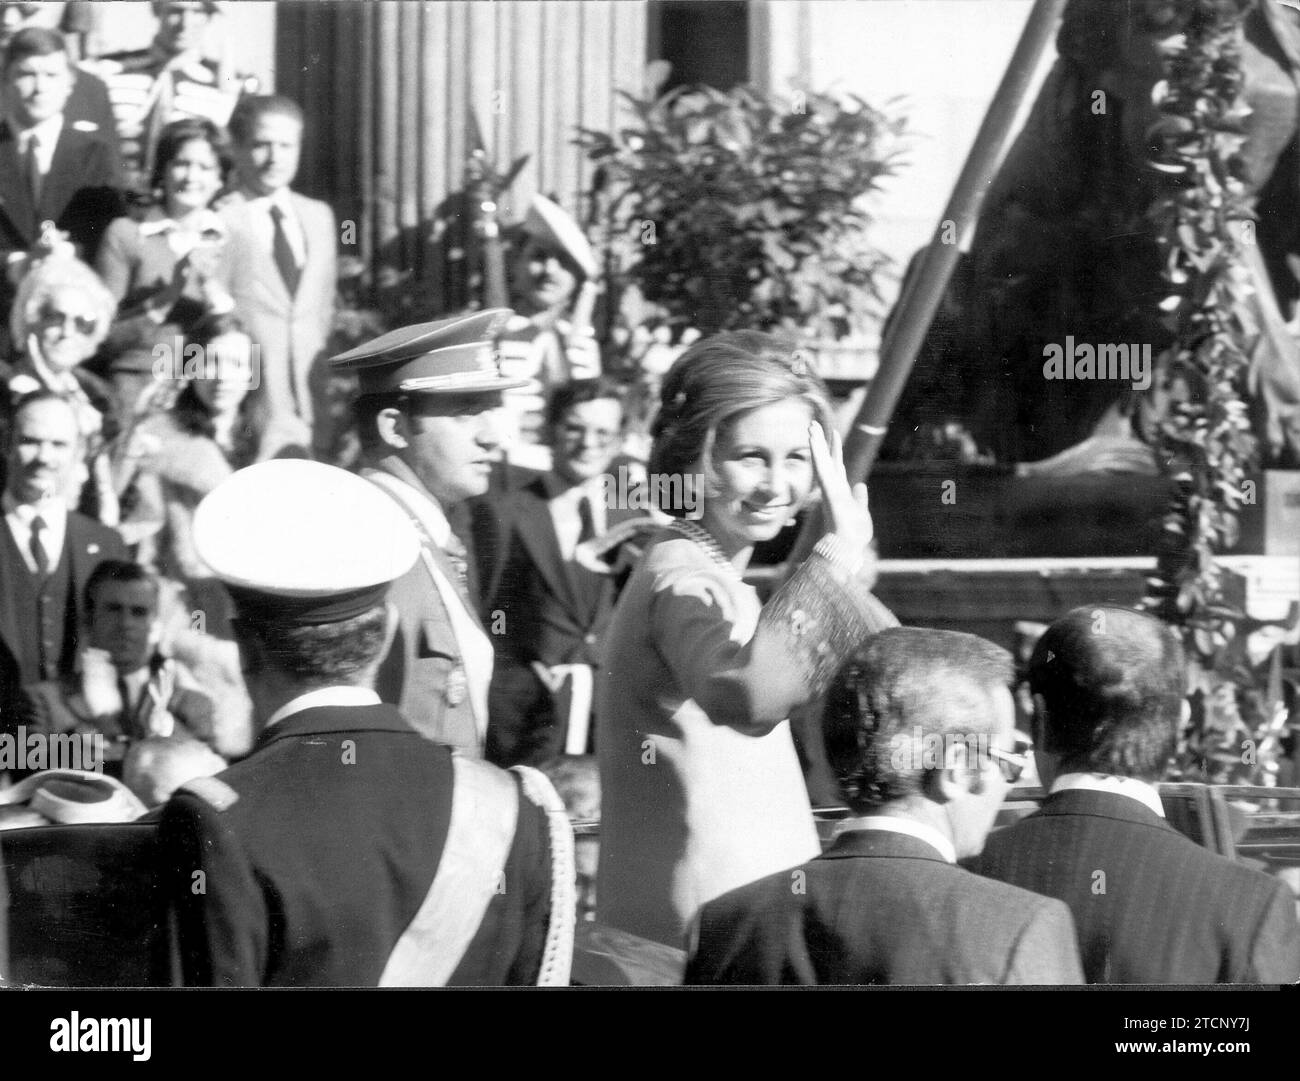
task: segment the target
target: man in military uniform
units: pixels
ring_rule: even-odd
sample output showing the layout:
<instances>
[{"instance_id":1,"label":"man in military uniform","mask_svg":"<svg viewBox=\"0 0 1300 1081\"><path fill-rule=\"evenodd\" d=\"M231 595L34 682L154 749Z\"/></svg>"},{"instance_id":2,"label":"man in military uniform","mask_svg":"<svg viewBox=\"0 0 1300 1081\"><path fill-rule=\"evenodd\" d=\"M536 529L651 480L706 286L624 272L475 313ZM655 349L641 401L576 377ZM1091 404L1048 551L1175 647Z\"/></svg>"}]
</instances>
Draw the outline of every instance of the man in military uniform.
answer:
<instances>
[{"instance_id":1,"label":"man in military uniform","mask_svg":"<svg viewBox=\"0 0 1300 1081\"><path fill-rule=\"evenodd\" d=\"M237 472L202 501L194 517L197 553L229 589L238 613L234 631L261 730L250 756L221 774L183 784L162 812L160 842L168 893L176 915L183 978L191 986L414 986L566 983L572 948L573 919L572 834L561 802L543 776L525 768L509 774L422 738L394 706L382 704L371 686L397 618L386 591L420 557L420 541L402 508L377 487L345 471L305 460L274 460Z\"/></svg>"},{"instance_id":2,"label":"man in military uniform","mask_svg":"<svg viewBox=\"0 0 1300 1081\"><path fill-rule=\"evenodd\" d=\"M506 395L507 417L511 425L508 454L512 464L544 471L550 467L549 455L542 445L546 400L555 389L575 379L595 378L601 374L601 359L592 331L591 321L598 267L596 256L577 222L558 205L544 196L534 195L526 219L516 228L510 269L511 302L516 314L507 321L498 340L502 371L511 378L525 380L524 386Z\"/></svg>"},{"instance_id":3,"label":"man in military uniform","mask_svg":"<svg viewBox=\"0 0 1300 1081\"><path fill-rule=\"evenodd\" d=\"M393 594L400 618L396 637L378 676L377 689L385 701L395 703L415 728L432 740L450 745L473 757L482 757L487 725L487 699L493 664L493 646L479 618L465 545L452 529L463 503L486 492L494 461L499 457L502 391L524 383L501 376L491 342L511 313L498 309L397 330L331 359L334 369L357 372L360 392L355 408L365 466L361 473L390 496L415 526L421 541L421 559L401 580Z\"/></svg>"},{"instance_id":4,"label":"man in military uniform","mask_svg":"<svg viewBox=\"0 0 1300 1081\"><path fill-rule=\"evenodd\" d=\"M254 89L252 80L225 77L215 62L201 56L202 37L218 7L215 2L153 2L153 9L159 21L158 31L149 48L107 55L92 67L107 84L121 147L125 175L132 186L143 191L152 172L154 152L161 129L172 120L199 116L225 128L241 91Z\"/></svg>"}]
</instances>

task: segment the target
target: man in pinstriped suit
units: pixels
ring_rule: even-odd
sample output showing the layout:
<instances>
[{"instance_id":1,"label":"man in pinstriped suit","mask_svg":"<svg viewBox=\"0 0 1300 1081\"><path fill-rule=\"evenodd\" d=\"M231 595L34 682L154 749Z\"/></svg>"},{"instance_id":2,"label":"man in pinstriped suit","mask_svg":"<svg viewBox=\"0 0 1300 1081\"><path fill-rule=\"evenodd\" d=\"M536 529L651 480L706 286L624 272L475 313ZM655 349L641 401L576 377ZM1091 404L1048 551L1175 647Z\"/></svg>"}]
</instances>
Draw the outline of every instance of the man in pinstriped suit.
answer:
<instances>
[{"instance_id":1,"label":"man in pinstriped suit","mask_svg":"<svg viewBox=\"0 0 1300 1081\"><path fill-rule=\"evenodd\" d=\"M1035 648L1029 676L1035 704L1035 738L1040 776L1050 793L1038 812L991 836L982 854L970 866L980 873L1066 902L1074 915L1086 978L1091 983L1286 983L1300 979L1300 931L1296 917L1296 899L1285 883L1204 850L1167 824L1156 785L1172 752L1184 707L1185 671L1181 647L1170 630L1153 617L1119 608L1078 608L1051 626Z\"/></svg>"}]
</instances>

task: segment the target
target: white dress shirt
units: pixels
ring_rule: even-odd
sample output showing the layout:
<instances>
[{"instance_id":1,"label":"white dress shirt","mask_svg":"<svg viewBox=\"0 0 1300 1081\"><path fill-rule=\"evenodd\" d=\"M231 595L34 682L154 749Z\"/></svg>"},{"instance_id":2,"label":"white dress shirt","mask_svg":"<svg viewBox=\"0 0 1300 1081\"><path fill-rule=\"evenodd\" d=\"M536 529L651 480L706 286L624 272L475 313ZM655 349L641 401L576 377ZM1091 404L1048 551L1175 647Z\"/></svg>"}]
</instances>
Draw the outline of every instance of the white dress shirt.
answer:
<instances>
[{"instance_id":1,"label":"white dress shirt","mask_svg":"<svg viewBox=\"0 0 1300 1081\"><path fill-rule=\"evenodd\" d=\"M60 498L50 498L34 504L19 503L7 492L3 498L6 521L29 571L34 576L37 572L36 562L31 552L31 523L38 513L46 525L40 538L49 559L48 571L53 572L59 565L66 535L67 506Z\"/></svg>"},{"instance_id":2,"label":"white dress shirt","mask_svg":"<svg viewBox=\"0 0 1300 1081\"><path fill-rule=\"evenodd\" d=\"M264 730L292 715L306 709L337 706L348 707L376 705L380 704L380 698L372 689L350 685L336 685L319 688L296 697L283 705L272 714L263 725Z\"/></svg>"},{"instance_id":3,"label":"white dress shirt","mask_svg":"<svg viewBox=\"0 0 1300 1081\"><path fill-rule=\"evenodd\" d=\"M851 819L844 823L836 832L837 837L843 833L861 830L887 831L910 836L922 841L935 849L946 862L955 864L957 860L956 850L952 842L937 829L927 824L906 818L882 815L871 815Z\"/></svg>"},{"instance_id":4,"label":"white dress shirt","mask_svg":"<svg viewBox=\"0 0 1300 1081\"><path fill-rule=\"evenodd\" d=\"M591 513L595 537L606 532L606 509L603 502L605 489L602 476L579 484L561 488L562 482L552 474L548 474L544 482L548 493L548 506L561 554L566 561L572 561L581 535L582 524L579 506L583 495L587 498Z\"/></svg>"},{"instance_id":5,"label":"white dress shirt","mask_svg":"<svg viewBox=\"0 0 1300 1081\"><path fill-rule=\"evenodd\" d=\"M1148 783L1132 778L1090 773L1070 773L1057 776L1050 789L1050 794L1071 790L1103 792L1125 796L1142 803L1161 818L1165 817L1163 806L1157 789Z\"/></svg>"}]
</instances>

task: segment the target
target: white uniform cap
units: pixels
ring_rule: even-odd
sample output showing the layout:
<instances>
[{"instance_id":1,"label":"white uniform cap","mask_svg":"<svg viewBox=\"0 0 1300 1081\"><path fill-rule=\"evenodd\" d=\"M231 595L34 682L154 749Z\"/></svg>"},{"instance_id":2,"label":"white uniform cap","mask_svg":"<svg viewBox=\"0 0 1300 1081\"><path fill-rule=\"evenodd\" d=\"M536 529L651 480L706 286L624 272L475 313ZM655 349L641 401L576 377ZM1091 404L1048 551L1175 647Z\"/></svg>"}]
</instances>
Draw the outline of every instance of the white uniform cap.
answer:
<instances>
[{"instance_id":1,"label":"white uniform cap","mask_svg":"<svg viewBox=\"0 0 1300 1081\"><path fill-rule=\"evenodd\" d=\"M410 569L419 554L419 541L413 525L394 500L370 482L343 470L307 460L287 459L260 463L234 473L198 504L192 530L197 553L213 574L230 588L242 615L268 615L295 623L328 623L357 616L383 600L387 585Z\"/></svg>"}]
</instances>

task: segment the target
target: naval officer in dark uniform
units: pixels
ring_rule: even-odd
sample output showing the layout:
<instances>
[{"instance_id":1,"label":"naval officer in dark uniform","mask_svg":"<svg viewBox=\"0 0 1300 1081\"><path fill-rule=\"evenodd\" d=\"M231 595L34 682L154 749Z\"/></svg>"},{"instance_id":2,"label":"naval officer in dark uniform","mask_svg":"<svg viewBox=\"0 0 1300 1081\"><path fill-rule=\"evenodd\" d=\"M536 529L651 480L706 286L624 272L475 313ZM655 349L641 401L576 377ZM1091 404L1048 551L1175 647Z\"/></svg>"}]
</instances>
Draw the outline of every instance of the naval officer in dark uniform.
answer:
<instances>
[{"instance_id":1,"label":"naval officer in dark uniform","mask_svg":"<svg viewBox=\"0 0 1300 1081\"><path fill-rule=\"evenodd\" d=\"M392 590L400 618L394 642L378 674L376 688L384 701L393 702L422 734L477 758L483 757L488 719L487 701L494 657L491 639L482 623L464 537L468 532L466 501L486 493L493 466L501 451L503 391L524 384L500 375L493 340L512 313L496 309L395 330L330 360L334 370L357 372L360 390L355 409L365 466L360 474L385 492L413 524L420 539L420 558Z\"/></svg>"},{"instance_id":2,"label":"naval officer in dark uniform","mask_svg":"<svg viewBox=\"0 0 1300 1081\"><path fill-rule=\"evenodd\" d=\"M420 544L404 512L376 486L338 469L303 460L276 460L241 470L212 492L195 511L194 537L199 556L226 585L236 604L235 632L260 731L251 756L217 776L182 785L164 810L161 826L163 871L176 916L185 984L216 986L414 986L567 983L574 925L572 835L562 804L542 775L526 768L507 773L424 739L370 688L397 619L386 589L417 560Z\"/></svg>"}]
</instances>

